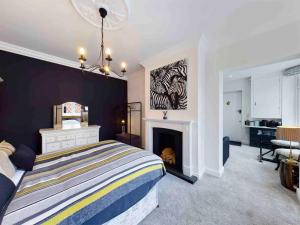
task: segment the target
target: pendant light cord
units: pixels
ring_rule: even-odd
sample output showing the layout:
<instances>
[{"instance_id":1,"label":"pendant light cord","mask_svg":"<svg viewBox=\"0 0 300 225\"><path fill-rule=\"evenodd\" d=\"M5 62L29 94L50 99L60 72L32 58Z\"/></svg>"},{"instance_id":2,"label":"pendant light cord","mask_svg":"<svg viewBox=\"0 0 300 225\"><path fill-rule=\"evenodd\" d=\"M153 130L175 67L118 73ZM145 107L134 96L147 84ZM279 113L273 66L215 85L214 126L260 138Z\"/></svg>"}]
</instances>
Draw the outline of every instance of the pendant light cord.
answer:
<instances>
[{"instance_id":1,"label":"pendant light cord","mask_svg":"<svg viewBox=\"0 0 300 225\"><path fill-rule=\"evenodd\" d=\"M101 34L101 38L102 36L101 41L101 56L102 66L104 69L104 44L103 37L104 39L103 28L103 21L104 21L102 16L102 21Z\"/></svg>"}]
</instances>

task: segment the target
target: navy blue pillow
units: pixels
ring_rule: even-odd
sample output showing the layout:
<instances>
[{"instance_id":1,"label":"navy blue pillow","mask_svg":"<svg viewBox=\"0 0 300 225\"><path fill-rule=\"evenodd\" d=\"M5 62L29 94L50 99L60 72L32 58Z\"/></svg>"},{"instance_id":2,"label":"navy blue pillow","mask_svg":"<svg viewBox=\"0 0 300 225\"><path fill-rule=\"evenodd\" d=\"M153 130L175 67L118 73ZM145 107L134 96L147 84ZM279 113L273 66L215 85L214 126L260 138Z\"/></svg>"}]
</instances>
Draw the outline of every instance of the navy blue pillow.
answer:
<instances>
[{"instance_id":1,"label":"navy blue pillow","mask_svg":"<svg viewBox=\"0 0 300 225\"><path fill-rule=\"evenodd\" d=\"M10 159L15 166L20 169L22 169L26 171L32 171L36 156L35 152L30 148L22 144L16 149L16 150L14 154L10 156Z\"/></svg>"},{"instance_id":2,"label":"navy blue pillow","mask_svg":"<svg viewBox=\"0 0 300 225\"><path fill-rule=\"evenodd\" d=\"M1 192L0 197L0 222L1 224L1 219L10 201L11 200L16 188L15 184L8 178L4 175L0 173L0 188Z\"/></svg>"}]
</instances>

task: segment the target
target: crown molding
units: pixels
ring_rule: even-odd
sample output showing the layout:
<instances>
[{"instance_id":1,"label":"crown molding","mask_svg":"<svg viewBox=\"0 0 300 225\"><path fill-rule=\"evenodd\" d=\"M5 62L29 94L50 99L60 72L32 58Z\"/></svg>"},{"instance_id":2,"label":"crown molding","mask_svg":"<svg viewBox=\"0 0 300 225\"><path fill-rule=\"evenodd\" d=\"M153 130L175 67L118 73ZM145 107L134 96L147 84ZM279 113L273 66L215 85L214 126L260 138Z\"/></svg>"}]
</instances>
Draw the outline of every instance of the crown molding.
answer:
<instances>
[{"instance_id":1,"label":"crown molding","mask_svg":"<svg viewBox=\"0 0 300 225\"><path fill-rule=\"evenodd\" d=\"M80 69L80 64L81 63L70 60L52 55L37 51L26 48L12 44L6 42L0 41L0 50L1 50L21 55L33 58L40 60L49 62L65 66L70 67L77 69ZM108 77L112 77L114 78L123 80L127 80L127 76L121 77L120 77L113 72L111 70L110 76ZM95 71L91 73L93 73L98 74L104 76L104 75L97 71Z\"/></svg>"}]
</instances>

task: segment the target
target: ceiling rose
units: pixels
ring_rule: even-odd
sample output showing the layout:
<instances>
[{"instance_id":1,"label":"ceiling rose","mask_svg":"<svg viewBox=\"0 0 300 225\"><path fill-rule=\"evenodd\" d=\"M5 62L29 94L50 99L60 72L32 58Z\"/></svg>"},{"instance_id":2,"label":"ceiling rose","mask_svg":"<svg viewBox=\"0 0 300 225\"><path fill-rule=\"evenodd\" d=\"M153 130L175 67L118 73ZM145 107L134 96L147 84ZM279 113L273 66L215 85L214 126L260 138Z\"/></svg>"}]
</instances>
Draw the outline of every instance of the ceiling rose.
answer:
<instances>
[{"instance_id":1,"label":"ceiling rose","mask_svg":"<svg viewBox=\"0 0 300 225\"><path fill-rule=\"evenodd\" d=\"M123 24L127 21L129 12L127 2L126 0L71 0L74 7L81 16L87 21L93 25L97 27L101 28L101 19L99 19L99 8L103 8L107 10L107 16L104 22L104 29L109 30L115 30L121 28Z\"/></svg>"}]
</instances>

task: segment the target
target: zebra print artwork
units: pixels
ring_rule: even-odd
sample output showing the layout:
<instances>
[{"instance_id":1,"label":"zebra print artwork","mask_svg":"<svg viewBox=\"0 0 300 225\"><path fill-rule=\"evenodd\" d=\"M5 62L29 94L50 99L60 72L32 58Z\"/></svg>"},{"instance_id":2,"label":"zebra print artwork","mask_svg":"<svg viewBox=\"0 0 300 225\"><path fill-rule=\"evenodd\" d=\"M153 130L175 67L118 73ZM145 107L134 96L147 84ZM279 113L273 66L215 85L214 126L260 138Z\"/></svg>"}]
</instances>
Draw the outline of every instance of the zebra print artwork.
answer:
<instances>
[{"instance_id":1,"label":"zebra print artwork","mask_svg":"<svg viewBox=\"0 0 300 225\"><path fill-rule=\"evenodd\" d=\"M186 91L187 83L187 60L185 59L176 62L151 71L150 74L150 109L157 110L183 110L187 109L187 89Z\"/></svg>"}]
</instances>

